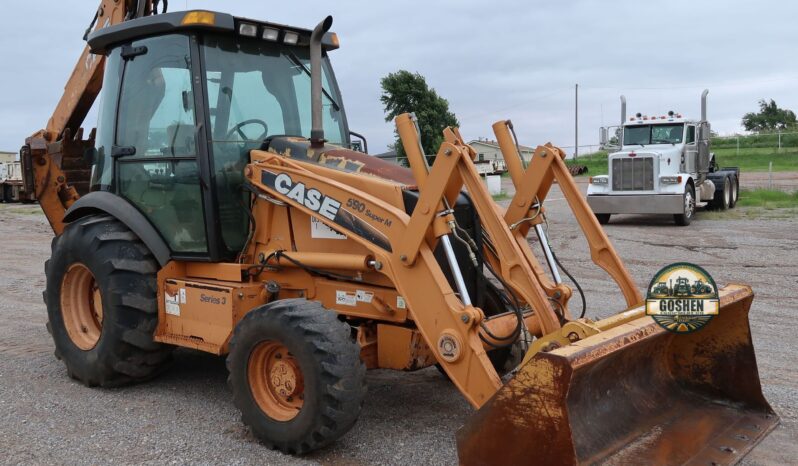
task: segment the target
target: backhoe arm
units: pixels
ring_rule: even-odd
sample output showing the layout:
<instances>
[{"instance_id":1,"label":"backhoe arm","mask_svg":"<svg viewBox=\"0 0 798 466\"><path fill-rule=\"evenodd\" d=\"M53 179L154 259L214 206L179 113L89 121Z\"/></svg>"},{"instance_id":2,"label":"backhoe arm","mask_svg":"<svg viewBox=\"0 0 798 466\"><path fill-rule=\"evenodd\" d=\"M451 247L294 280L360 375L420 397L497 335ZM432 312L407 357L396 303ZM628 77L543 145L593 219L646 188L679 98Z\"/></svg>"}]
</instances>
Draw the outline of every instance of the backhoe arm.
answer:
<instances>
[{"instance_id":1,"label":"backhoe arm","mask_svg":"<svg viewBox=\"0 0 798 466\"><path fill-rule=\"evenodd\" d=\"M20 153L23 170L23 197L29 200L38 200L55 233L60 234L64 226L62 221L64 213L77 199L89 189L90 166L83 156L86 149L94 146L94 131L84 141L81 126L102 88L105 56L92 54L86 45L65 87L64 92L45 128L38 131L28 138ZM128 20L156 13L158 0L102 0L86 34Z\"/></svg>"}]
</instances>

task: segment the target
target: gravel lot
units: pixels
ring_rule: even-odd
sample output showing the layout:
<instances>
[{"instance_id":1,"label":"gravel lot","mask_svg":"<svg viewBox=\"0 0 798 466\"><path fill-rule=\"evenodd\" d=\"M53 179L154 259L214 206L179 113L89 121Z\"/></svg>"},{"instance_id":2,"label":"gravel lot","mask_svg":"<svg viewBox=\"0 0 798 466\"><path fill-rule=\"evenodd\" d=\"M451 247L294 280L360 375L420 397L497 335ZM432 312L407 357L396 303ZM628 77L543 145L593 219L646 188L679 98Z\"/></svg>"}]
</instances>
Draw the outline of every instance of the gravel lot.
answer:
<instances>
[{"instance_id":1,"label":"gravel lot","mask_svg":"<svg viewBox=\"0 0 798 466\"><path fill-rule=\"evenodd\" d=\"M194 351L177 350L172 368L153 382L119 389L89 389L68 378L63 364L54 358L51 339L45 329L46 312L40 295L44 287L43 263L48 256L52 232L36 205L0 205L0 234L4 240L0 262L0 286L2 290L0 332L0 462L32 464L162 463L193 464L456 464L454 433L472 411L456 390L433 367L413 373L371 371L368 376L369 390L361 418L351 432L329 449L297 459L261 447L240 422L228 391L223 359ZM751 284L757 293L751 312L751 325L765 395L783 420L780 426L744 460L748 464L791 464L798 458L798 372L794 366L798 353L791 331L795 328L798 251L798 218L794 212L749 210L718 215L701 213L689 228L674 227L669 217L619 216L606 229L641 289L661 266L684 259L704 266L720 284L736 281ZM552 244L563 262L578 277L589 298L588 316L605 316L621 310L623 302L607 276L590 262L587 248L556 186L547 203Z\"/></svg>"}]
</instances>

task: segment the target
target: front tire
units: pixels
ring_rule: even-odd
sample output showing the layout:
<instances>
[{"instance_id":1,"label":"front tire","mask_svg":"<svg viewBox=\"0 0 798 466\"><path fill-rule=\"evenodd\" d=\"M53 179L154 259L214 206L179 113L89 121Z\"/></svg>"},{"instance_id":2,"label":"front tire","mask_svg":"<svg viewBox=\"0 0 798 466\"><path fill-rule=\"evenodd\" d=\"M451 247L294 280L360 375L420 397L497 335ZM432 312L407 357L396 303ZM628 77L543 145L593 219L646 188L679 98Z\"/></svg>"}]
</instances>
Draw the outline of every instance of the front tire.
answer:
<instances>
[{"instance_id":1,"label":"front tire","mask_svg":"<svg viewBox=\"0 0 798 466\"><path fill-rule=\"evenodd\" d=\"M674 220L677 226L686 226L691 223L695 213L695 192L693 187L690 183L685 186L685 192L683 195L683 213L674 215Z\"/></svg>"},{"instance_id":2,"label":"front tire","mask_svg":"<svg viewBox=\"0 0 798 466\"><path fill-rule=\"evenodd\" d=\"M359 415L365 395L365 366L360 357L360 347L352 337L350 325L338 320L336 313L322 307L320 303L299 299L287 299L264 305L249 312L237 325L231 340L227 364L234 403L242 414L242 420L259 440L269 447L290 454L303 454L330 444L346 433L355 423Z\"/></svg>"},{"instance_id":3,"label":"front tire","mask_svg":"<svg viewBox=\"0 0 798 466\"><path fill-rule=\"evenodd\" d=\"M149 379L160 371L169 357L170 347L153 342L153 332L157 324L156 261L144 244L124 224L109 216L89 216L68 225L62 234L53 240L51 259L45 263L47 286L44 297L48 313L47 327L54 340L56 357L64 362L70 376L88 386L112 387Z\"/></svg>"}]
</instances>

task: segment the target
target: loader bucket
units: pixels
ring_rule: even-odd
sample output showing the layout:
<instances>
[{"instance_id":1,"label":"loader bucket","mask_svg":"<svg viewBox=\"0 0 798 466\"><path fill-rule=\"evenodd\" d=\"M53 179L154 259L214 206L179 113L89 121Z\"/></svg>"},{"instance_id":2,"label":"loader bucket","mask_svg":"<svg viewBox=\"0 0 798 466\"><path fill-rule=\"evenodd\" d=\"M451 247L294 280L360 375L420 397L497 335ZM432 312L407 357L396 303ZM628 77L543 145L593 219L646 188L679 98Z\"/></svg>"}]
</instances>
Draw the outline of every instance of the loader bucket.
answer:
<instances>
[{"instance_id":1,"label":"loader bucket","mask_svg":"<svg viewBox=\"0 0 798 466\"><path fill-rule=\"evenodd\" d=\"M748 286L730 285L720 291L720 312L705 327L693 333L679 334L668 332L646 315L567 346L533 356L458 432L457 439L460 463L467 465L681 464L711 465L732 464L740 460L778 424L779 419L762 395L747 315L754 295Z\"/></svg>"}]
</instances>

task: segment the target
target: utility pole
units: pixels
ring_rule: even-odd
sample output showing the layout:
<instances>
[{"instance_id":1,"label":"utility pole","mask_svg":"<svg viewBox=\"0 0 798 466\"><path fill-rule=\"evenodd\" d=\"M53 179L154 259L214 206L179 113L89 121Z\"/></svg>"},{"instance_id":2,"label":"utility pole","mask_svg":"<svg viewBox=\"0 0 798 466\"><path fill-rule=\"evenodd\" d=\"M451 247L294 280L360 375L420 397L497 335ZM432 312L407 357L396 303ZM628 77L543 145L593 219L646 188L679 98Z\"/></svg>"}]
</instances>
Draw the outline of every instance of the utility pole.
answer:
<instances>
[{"instance_id":1,"label":"utility pole","mask_svg":"<svg viewBox=\"0 0 798 466\"><path fill-rule=\"evenodd\" d=\"M578 84L575 84L575 132L574 136L575 138L574 157L575 161L578 157Z\"/></svg>"}]
</instances>

